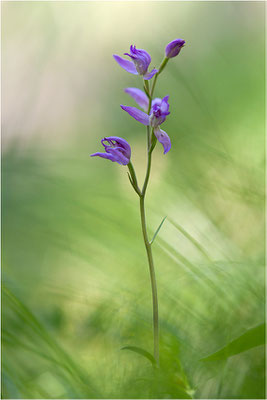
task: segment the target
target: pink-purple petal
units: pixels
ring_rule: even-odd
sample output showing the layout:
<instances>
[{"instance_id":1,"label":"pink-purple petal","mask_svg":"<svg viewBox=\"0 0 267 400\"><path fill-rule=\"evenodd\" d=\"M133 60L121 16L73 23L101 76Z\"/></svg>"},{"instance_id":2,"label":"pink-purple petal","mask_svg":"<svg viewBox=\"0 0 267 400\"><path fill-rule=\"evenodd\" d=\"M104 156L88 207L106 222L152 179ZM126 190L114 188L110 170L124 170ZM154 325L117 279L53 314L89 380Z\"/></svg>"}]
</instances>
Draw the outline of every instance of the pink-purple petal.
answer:
<instances>
[{"instance_id":1,"label":"pink-purple petal","mask_svg":"<svg viewBox=\"0 0 267 400\"><path fill-rule=\"evenodd\" d=\"M165 96L162 100L161 109L163 113L168 113L169 111L169 102L168 104L169 95Z\"/></svg>"},{"instance_id":2,"label":"pink-purple petal","mask_svg":"<svg viewBox=\"0 0 267 400\"><path fill-rule=\"evenodd\" d=\"M126 88L125 91L128 94L135 100L138 105L146 111L147 111L149 103L149 100L146 94L141 90L137 88Z\"/></svg>"},{"instance_id":3,"label":"pink-purple petal","mask_svg":"<svg viewBox=\"0 0 267 400\"><path fill-rule=\"evenodd\" d=\"M162 102L162 99L160 98L154 98L152 101L152 107L155 105L159 105L160 106Z\"/></svg>"},{"instance_id":4,"label":"pink-purple petal","mask_svg":"<svg viewBox=\"0 0 267 400\"><path fill-rule=\"evenodd\" d=\"M120 147L116 147L114 148L110 148L106 150L107 152L107 154L111 154L114 162L116 162L122 165L127 165L129 162L129 158L126 156L125 151L123 151Z\"/></svg>"},{"instance_id":5,"label":"pink-purple petal","mask_svg":"<svg viewBox=\"0 0 267 400\"><path fill-rule=\"evenodd\" d=\"M93 157L97 156L103 158L108 159L114 162L115 161L113 156L111 156L113 155L109 153L105 153L97 152L92 154L89 156Z\"/></svg>"},{"instance_id":6,"label":"pink-purple petal","mask_svg":"<svg viewBox=\"0 0 267 400\"><path fill-rule=\"evenodd\" d=\"M128 72L133 74L137 75L138 73L134 64L134 63L128 60L124 59L121 57L117 55L113 55L113 57L118 64L124 69Z\"/></svg>"},{"instance_id":7,"label":"pink-purple petal","mask_svg":"<svg viewBox=\"0 0 267 400\"><path fill-rule=\"evenodd\" d=\"M143 79L144 77L144 80L150 80L158 71L157 69L153 69L153 70L150 71L152 72L148 72L144 75Z\"/></svg>"},{"instance_id":8,"label":"pink-purple petal","mask_svg":"<svg viewBox=\"0 0 267 400\"><path fill-rule=\"evenodd\" d=\"M154 133L159 142L163 145L164 150L164 154L166 154L171 148L171 142L169 137L166 132L161 129L158 127L154 129Z\"/></svg>"},{"instance_id":9,"label":"pink-purple petal","mask_svg":"<svg viewBox=\"0 0 267 400\"><path fill-rule=\"evenodd\" d=\"M140 110L134 107L130 107L121 105L121 108L125 111L135 119L139 122L147 126L149 125L149 118L148 114L147 114Z\"/></svg>"}]
</instances>

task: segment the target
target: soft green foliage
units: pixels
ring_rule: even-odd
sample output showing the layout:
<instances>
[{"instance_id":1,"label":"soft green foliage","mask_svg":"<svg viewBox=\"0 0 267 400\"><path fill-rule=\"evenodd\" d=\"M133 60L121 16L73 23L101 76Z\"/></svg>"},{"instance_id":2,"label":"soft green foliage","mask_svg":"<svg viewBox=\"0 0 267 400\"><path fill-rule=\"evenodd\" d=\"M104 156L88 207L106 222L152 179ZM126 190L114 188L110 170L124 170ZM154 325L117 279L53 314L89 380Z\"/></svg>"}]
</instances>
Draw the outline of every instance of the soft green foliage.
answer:
<instances>
[{"instance_id":1,"label":"soft green foliage","mask_svg":"<svg viewBox=\"0 0 267 400\"><path fill-rule=\"evenodd\" d=\"M264 346L251 346L256 336L249 334L264 322L264 2L117 2L59 3L5 2L3 6L3 58L2 62L3 88L2 228L3 242L2 343L2 398L11 398L264 398ZM101 135L126 137L133 149L133 161L139 179L143 177L145 166L145 129L118 109L120 104L134 105L122 89L127 86L139 86L139 79L121 71L112 59L112 53L123 54L131 43L148 50L156 63L161 61L165 44L177 37L185 38L187 44L177 59L169 62L158 84L156 96L170 95L171 116L163 127L172 139L172 150L164 157L158 144L154 150L152 173L147 199L148 225L152 239L162 218L167 216L153 244L159 296L160 332L160 370L154 368L146 357L122 347L145 349L149 354L153 353L150 280L141 235L137 196L127 179L127 169L105 160L90 159L89 154L97 150ZM231 357L207 361L200 360L234 344L241 337L242 351L231 353ZM145 35L142 27L148 26L148 14L154 22Z\"/></svg>"},{"instance_id":2,"label":"soft green foliage","mask_svg":"<svg viewBox=\"0 0 267 400\"><path fill-rule=\"evenodd\" d=\"M126 346L121 349L123 350L129 350L141 355L148 359L151 363L153 365L157 364L155 359L154 356L145 350L139 347L133 346Z\"/></svg>"},{"instance_id":3,"label":"soft green foliage","mask_svg":"<svg viewBox=\"0 0 267 400\"><path fill-rule=\"evenodd\" d=\"M248 330L243 334L229 343L218 351L202 359L202 361L211 361L225 359L235 355L251 349L265 344L265 323L257 326Z\"/></svg>"}]
</instances>

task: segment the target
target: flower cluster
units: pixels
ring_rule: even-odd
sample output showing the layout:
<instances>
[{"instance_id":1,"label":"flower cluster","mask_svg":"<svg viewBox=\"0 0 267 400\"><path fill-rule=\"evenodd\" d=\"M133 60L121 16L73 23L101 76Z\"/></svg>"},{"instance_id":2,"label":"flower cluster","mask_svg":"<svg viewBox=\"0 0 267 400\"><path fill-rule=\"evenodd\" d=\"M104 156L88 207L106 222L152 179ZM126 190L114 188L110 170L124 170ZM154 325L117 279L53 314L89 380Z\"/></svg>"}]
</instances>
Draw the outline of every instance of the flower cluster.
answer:
<instances>
[{"instance_id":1,"label":"flower cluster","mask_svg":"<svg viewBox=\"0 0 267 400\"><path fill-rule=\"evenodd\" d=\"M157 140L162 144L165 154L171 149L171 142L169 137L165 131L161 129L161 125L165 122L166 118L170 113L169 108L169 96L166 96L161 99L157 98L152 99L153 90L150 92L150 99L145 92L137 88L128 88L124 91L131 96L142 110L135 107L121 105L122 109L139 122L146 126L150 126ZM148 71L151 61L151 57L148 52L142 49L138 49L131 44L129 53L124 53L130 60L121 57L117 55L113 55L114 59L123 69L132 74L139 75L143 78L145 82L152 78L156 79L167 63L169 59L178 55L186 42L181 39L176 39L169 43L165 49L165 58L158 69L153 68L149 73ZM115 136L106 137L100 141L105 148L105 153L97 152L90 155L97 156L108 159L113 162L116 162L122 165L128 165L130 162L131 152L131 148L126 140Z\"/></svg>"}]
</instances>

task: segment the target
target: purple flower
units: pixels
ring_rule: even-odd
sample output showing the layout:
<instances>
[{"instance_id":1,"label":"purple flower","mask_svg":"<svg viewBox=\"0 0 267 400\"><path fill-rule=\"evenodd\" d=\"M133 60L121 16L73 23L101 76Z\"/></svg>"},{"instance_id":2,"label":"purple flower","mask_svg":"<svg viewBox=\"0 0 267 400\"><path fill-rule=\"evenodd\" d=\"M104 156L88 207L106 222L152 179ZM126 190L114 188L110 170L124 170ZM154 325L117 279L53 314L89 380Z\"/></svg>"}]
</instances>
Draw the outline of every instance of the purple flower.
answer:
<instances>
[{"instance_id":1,"label":"purple flower","mask_svg":"<svg viewBox=\"0 0 267 400\"><path fill-rule=\"evenodd\" d=\"M91 154L92 157L97 156L107 159L108 159L113 162L116 162L122 165L126 165L130 162L131 152L131 148L128 142L125 140L119 137L113 136L109 137L104 137L101 141L102 145L104 146L105 150L106 153L103 153L99 152Z\"/></svg>"},{"instance_id":2,"label":"purple flower","mask_svg":"<svg viewBox=\"0 0 267 400\"><path fill-rule=\"evenodd\" d=\"M163 99L155 98L152 103L151 111L149 115L135 107L132 107L121 105L121 108L143 125L150 126L154 129L154 133L157 138L164 148L164 155L170 150L171 146L170 139L166 132L160 129L159 125L163 123L166 119L167 115L170 115L169 108L169 104L168 102L169 96L165 96ZM128 88L124 91L136 100L139 106L146 110L148 109L148 99L145 93L139 89L135 88Z\"/></svg>"},{"instance_id":3,"label":"purple flower","mask_svg":"<svg viewBox=\"0 0 267 400\"><path fill-rule=\"evenodd\" d=\"M175 39L167 45L165 49L165 53L167 58L172 58L178 55L182 47L184 46L185 42L184 40L180 39Z\"/></svg>"},{"instance_id":4,"label":"purple flower","mask_svg":"<svg viewBox=\"0 0 267 400\"><path fill-rule=\"evenodd\" d=\"M162 100L158 98L154 99L152 102L152 106L150 114L150 125L155 128L156 127L162 124L166 119L167 115L168 115L170 114L169 109L169 104L168 102L169 96L165 96Z\"/></svg>"},{"instance_id":5,"label":"purple flower","mask_svg":"<svg viewBox=\"0 0 267 400\"><path fill-rule=\"evenodd\" d=\"M148 80L152 78L158 71L159 70L153 69L152 71L148 72L148 68L151 62L151 58L149 54L144 50L140 49L136 49L136 47L132 45L130 47L130 53L123 53L126 55L130 57L132 61L126 60L117 55L113 55L113 56L116 61L122 68L131 73L137 75L137 74L142 75L145 80Z\"/></svg>"},{"instance_id":6,"label":"purple flower","mask_svg":"<svg viewBox=\"0 0 267 400\"><path fill-rule=\"evenodd\" d=\"M169 96L166 96L162 99L156 98L152 101L152 105L151 110L149 115L135 107L132 107L121 105L121 108L127 112L134 118L138 121L147 126L149 125L154 128L158 126L166 120L166 116L170 114L169 109L169 104L168 102ZM134 88L129 88L124 91L130 94L143 109L145 109L146 103L146 95L141 90Z\"/></svg>"}]
</instances>

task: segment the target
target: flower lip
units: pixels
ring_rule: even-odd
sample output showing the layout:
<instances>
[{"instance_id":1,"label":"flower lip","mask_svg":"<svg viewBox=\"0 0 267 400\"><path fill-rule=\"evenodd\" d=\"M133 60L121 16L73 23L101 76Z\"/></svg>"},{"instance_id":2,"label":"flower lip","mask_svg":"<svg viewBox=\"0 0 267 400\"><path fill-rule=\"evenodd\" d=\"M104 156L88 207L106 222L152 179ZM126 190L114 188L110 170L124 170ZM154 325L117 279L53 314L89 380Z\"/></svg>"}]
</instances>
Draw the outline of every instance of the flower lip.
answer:
<instances>
[{"instance_id":1,"label":"flower lip","mask_svg":"<svg viewBox=\"0 0 267 400\"><path fill-rule=\"evenodd\" d=\"M169 137L166 132L161 129L158 127L157 126L154 130L154 133L159 142L161 143L164 149L164 154L166 154L171 148L171 142Z\"/></svg>"},{"instance_id":2,"label":"flower lip","mask_svg":"<svg viewBox=\"0 0 267 400\"><path fill-rule=\"evenodd\" d=\"M176 39L167 44L167 45L165 49L165 53L167 58L172 58L178 55L182 48L185 44L185 40L181 39Z\"/></svg>"}]
</instances>

